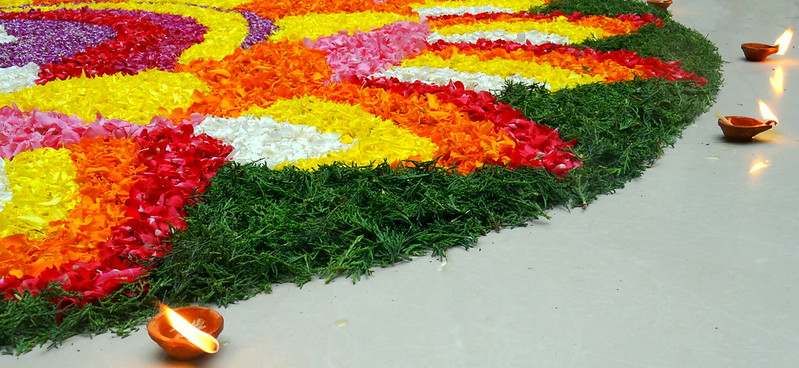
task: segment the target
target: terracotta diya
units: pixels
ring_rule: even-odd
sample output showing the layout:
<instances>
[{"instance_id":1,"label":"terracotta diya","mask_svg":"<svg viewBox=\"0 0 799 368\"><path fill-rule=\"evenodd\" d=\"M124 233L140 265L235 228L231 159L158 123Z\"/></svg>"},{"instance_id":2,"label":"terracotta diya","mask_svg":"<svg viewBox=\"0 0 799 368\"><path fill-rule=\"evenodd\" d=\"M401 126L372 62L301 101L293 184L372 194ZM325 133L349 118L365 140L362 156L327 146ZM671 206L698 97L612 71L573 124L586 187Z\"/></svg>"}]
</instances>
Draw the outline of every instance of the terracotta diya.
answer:
<instances>
[{"instance_id":1,"label":"terracotta diya","mask_svg":"<svg viewBox=\"0 0 799 368\"><path fill-rule=\"evenodd\" d=\"M770 45L759 43L743 43L741 47L745 56L746 60L751 61L762 61L766 59L769 55L779 52L779 46L774 45Z\"/></svg>"},{"instance_id":2,"label":"terracotta diya","mask_svg":"<svg viewBox=\"0 0 799 368\"><path fill-rule=\"evenodd\" d=\"M196 359L211 353L218 351L219 345L216 339L223 329L224 319L219 313L211 309L197 306L191 306L172 309L162 305L161 312L151 319L147 325L148 334L171 358L184 361ZM172 313L178 313L177 322ZM188 332L183 333L186 329Z\"/></svg>"},{"instance_id":3,"label":"terracotta diya","mask_svg":"<svg viewBox=\"0 0 799 368\"><path fill-rule=\"evenodd\" d=\"M779 36L773 45L758 43L743 43L741 47L744 53L746 60L751 61L764 61L770 54L784 55L788 50L794 33L792 28L788 28Z\"/></svg>"},{"instance_id":4,"label":"terracotta diya","mask_svg":"<svg viewBox=\"0 0 799 368\"><path fill-rule=\"evenodd\" d=\"M662 9L666 9L671 5L673 1L671 0L647 0L648 4Z\"/></svg>"},{"instance_id":5,"label":"terracotta diya","mask_svg":"<svg viewBox=\"0 0 799 368\"><path fill-rule=\"evenodd\" d=\"M749 141L756 135L770 129L774 126L778 125L777 121L771 120L764 122L753 118L740 116L726 116L718 118L718 123L726 139L731 141L742 142Z\"/></svg>"}]
</instances>

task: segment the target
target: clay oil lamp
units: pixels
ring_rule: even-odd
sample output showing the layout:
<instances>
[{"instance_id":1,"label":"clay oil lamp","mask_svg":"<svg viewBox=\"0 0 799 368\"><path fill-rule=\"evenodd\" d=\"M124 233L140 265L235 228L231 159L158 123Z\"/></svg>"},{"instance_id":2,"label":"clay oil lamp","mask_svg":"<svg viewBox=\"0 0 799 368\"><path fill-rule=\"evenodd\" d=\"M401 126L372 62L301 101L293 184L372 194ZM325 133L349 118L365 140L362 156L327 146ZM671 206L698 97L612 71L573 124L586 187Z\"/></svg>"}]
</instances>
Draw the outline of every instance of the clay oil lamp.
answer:
<instances>
[{"instance_id":1,"label":"clay oil lamp","mask_svg":"<svg viewBox=\"0 0 799 368\"><path fill-rule=\"evenodd\" d=\"M160 312L147 323L148 334L172 359L184 361L192 360L218 352L219 344L216 338L223 329L224 321L221 315L212 309L195 306L191 306L172 309L159 303Z\"/></svg>"},{"instance_id":2,"label":"clay oil lamp","mask_svg":"<svg viewBox=\"0 0 799 368\"><path fill-rule=\"evenodd\" d=\"M764 61L768 56L778 52L779 48L778 46L769 45L760 43L743 43L741 46L746 60L751 61Z\"/></svg>"},{"instance_id":3,"label":"clay oil lamp","mask_svg":"<svg viewBox=\"0 0 799 368\"><path fill-rule=\"evenodd\" d=\"M776 40L774 45L771 45L759 43L743 43L741 46L746 60L751 61L763 61L771 54L783 55L788 51L793 34L793 30L789 28Z\"/></svg>"},{"instance_id":4,"label":"clay oil lamp","mask_svg":"<svg viewBox=\"0 0 799 368\"><path fill-rule=\"evenodd\" d=\"M665 10L666 9L671 5L673 1L671 0L647 0L648 4Z\"/></svg>"},{"instance_id":5,"label":"clay oil lamp","mask_svg":"<svg viewBox=\"0 0 799 368\"><path fill-rule=\"evenodd\" d=\"M755 135L770 129L779 124L776 117L762 100L758 100L760 107L761 114L766 121L762 121L757 119L741 116L724 116L718 115L718 123L725 137L728 141L739 142L744 142L751 141Z\"/></svg>"}]
</instances>

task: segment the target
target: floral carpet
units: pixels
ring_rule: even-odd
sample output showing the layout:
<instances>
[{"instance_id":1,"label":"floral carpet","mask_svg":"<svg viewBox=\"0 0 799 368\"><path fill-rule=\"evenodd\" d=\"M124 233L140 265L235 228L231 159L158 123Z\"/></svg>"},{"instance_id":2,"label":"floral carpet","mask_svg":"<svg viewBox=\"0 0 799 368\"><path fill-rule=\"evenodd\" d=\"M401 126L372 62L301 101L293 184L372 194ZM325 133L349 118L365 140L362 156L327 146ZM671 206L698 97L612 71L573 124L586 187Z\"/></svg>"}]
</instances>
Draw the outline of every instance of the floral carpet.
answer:
<instances>
[{"instance_id":1,"label":"floral carpet","mask_svg":"<svg viewBox=\"0 0 799 368\"><path fill-rule=\"evenodd\" d=\"M580 153L581 145L592 140L583 133L567 133L569 127L541 123L533 111L580 116L613 96L641 100L642 86L656 85L699 106L670 116L681 105L651 100L654 110L614 128L619 134L652 121L681 128L706 107L719 83L713 72L623 47L625 40L645 31L656 34L674 23L667 12L632 1L614 1L632 12L562 11L571 1L517 0L332 0L195 0L108 1L6 0L0 8L0 290L5 312L32 300L53 304L52 313L42 318L58 329L76 311L121 303L120 298L216 302L225 304L268 289L269 282L304 282L314 275L333 277L342 273L356 278L374 268L431 252L440 256L448 246L467 246L482 232L528 221L553 205L583 205L641 172L604 163L602 154ZM381 198L422 185L450 189L462 179L475 186L469 197L508 203L488 196L491 175L500 175L505 186L521 189L521 182L543 183L514 198L537 197L533 212L490 209L478 219L453 191L421 205L434 208L426 216L402 210L387 223L373 220L366 208L388 208ZM254 273L273 274L274 278L237 284L207 270L213 262L201 257L177 262L178 255L192 253L222 238L256 244L250 254L299 262L257 263ZM179 298L156 292L178 281L163 274L190 269L194 273L183 278L202 280L217 289L240 289L242 293L227 299L191 283ZM295 207L265 206L222 220L205 218L236 213L228 204L278 202L281 195L313 211L297 221ZM319 221L346 209L352 222L372 231L348 232ZM341 198L317 192L361 182L384 183ZM582 190L596 167L615 180L609 188ZM579 91L601 103L581 98L589 106L549 101L552 96L581 96ZM654 139L646 157L632 160L644 166L670 139ZM427 195L414 191L396 202L400 209ZM311 222L322 232L336 233L312 246ZM629 95L613 95L602 87L628 85ZM431 225L473 223L476 227L458 231ZM2 314L12 329L24 329L35 317L14 322ZM91 331L84 316L68 334ZM201 229L205 223L227 228L227 236ZM281 234L267 224L296 222ZM13 335L0 343L26 350ZM542 187L556 187L570 195L548 195ZM380 244L395 244L394 254L382 255ZM67 336L37 331L47 341ZM328 183L309 191L306 181ZM247 180L266 174L256 186Z\"/></svg>"}]
</instances>

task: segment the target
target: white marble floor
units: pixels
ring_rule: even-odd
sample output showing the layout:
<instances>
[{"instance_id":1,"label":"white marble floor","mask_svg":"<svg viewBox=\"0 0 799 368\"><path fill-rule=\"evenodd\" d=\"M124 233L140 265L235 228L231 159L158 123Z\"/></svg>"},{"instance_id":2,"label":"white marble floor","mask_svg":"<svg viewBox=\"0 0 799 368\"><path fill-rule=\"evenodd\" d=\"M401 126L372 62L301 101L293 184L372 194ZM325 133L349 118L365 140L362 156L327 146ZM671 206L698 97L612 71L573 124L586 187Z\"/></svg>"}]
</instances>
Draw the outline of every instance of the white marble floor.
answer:
<instances>
[{"instance_id":1,"label":"white marble floor","mask_svg":"<svg viewBox=\"0 0 799 368\"><path fill-rule=\"evenodd\" d=\"M676 0L670 9L678 21L705 34L718 45L725 62L725 84L714 107L686 130L683 138L646 174L612 196L603 196L586 210L554 211L552 220L487 236L471 251L451 250L445 264L429 257L375 272L373 276L354 285L344 278L327 285L314 281L301 289L291 285L277 286L274 292L221 310L226 320L220 353L189 364L169 361L143 330L124 340L112 335L69 339L61 348L0 357L1 367L350 367L354 368L425 367L671 367L678 368L796 367L799 361L799 159L799 77L799 49L761 63L744 62L739 45L744 42L771 43L786 27L799 25L799 1ZM723 141L714 114L758 116L756 98L766 99L780 118L781 124L760 142L733 144ZM776 67L782 67L786 78L784 95L774 93L768 81ZM767 162L765 169L749 173L754 162Z\"/></svg>"}]
</instances>

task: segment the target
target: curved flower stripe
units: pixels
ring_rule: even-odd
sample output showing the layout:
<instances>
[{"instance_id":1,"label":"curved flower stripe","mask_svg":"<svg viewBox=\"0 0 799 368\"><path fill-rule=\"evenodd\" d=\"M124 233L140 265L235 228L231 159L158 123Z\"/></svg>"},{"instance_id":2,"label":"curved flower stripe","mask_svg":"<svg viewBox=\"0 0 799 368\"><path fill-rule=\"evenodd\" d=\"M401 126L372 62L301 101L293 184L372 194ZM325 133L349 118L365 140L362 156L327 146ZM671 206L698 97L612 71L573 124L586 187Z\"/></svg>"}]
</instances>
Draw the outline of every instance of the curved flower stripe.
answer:
<instances>
[{"instance_id":1,"label":"curved flower stripe","mask_svg":"<svg viewBox=\"0 0 799 368\"><path fill-rule=\"evenodd\" d=\"M17 14L13 15L0 16L0 26L21 37L14 42L4 43L0 42L0 52L3 56L0 62L0 68L15 66L23 66L30 63L41 65L60 61L64 57L69 57L87 48L115 38L117 34L110 26L63 20L44 20L24 19ZM26 12L24 16L30 16Z\"/></svg>"},{"instance_id":2,"label":"curved flower stripe","mask_svg":"<svg viewBox=\"0 0 799 368\"><path fill-rule=\"evenodd\" d=\"M207 8L186 4L178 4L168 3L156 4L144 2L126 2L122 3L83 3L36 7L37 10L46 11L61 9L73 9L88 8L98 10L109 10L113 9L136 10L161 14L165 13L185 17L194 18L200 24L209 28L204 36L204 41L191 46L180 55L179 62L184 63L197 59L219 59L231 53L238 48L247 36L248 23L241 13ZM13 8L8 11L25 11L31 8Z\"/></svg>"},{"instance_id":3,"label":"curved flower stripe","mask_svg":"<svg viewBox=\"0 0 799 368\"><path fill-rule=\"evenodd\" d=\"M1 107L0 112L0 157L10 159L24 151L32 150L44 147L61 148L77 143L84 138L104 137L125 138L133 135L143 127L118 120L109 120L101 118L88 124L75 116L67 116L63 114L47 113L36 111L26 112L10 107Z\"/></svg>"},{"instance_id":4,"label":"curved flower stripe","mask_svg":"<svg viewBox=\"0 0 799 368\"><path fill-rule=\"evenodd\" d=\"M530 8L545 5L552 0L531 0L527 1L509 0L463 0L449 1L427 0L423 5L412 7L421 15L428 16L456 14L460 15L473 10L482 10L489 6L492 9L496 9L496 12L515 12L529 10Z\"/></svg>"},{"instance_id":5,"label":"curved flower stripe","mask_svg":"<svg viewBox=\"0 0 799 368\"><path fill-rule=\"evenodd\" d=\"M3 7L11 7L26 6L33 5L35 0L5 0L2 7L0 7L5 12L7 9Z\"/></svg>"},{"instance_id":6,"label":"curved flower stripe","mask_svg":"<svg viewBox=\"0 0 799 368\"><path fill-rule=\"evenodd\" d=\"M22 19L38 21L62 21L85 22L111 27L116 33L116 38L85 49L72 55L66 55L60 60L42 65L38 83L43 84L56 79L64 79L83 75L88 76L110 75L119 72L126 74L133 74L146 69L157 67L163 70L172 70L177 61L178 55L191 45L202 41L202 37L205 27L197 25L190 19L173 15L163 15L138 11L111 10L104 12L83 8L76 10L61 9L48 12L24 12L0 14L0 18L11 19ZM164 27L158 24L169 24Z\"/></svg>"},{"instance_id":7,"label":"curved flower stripe","mask_svg":"<svg viewBox=\"0 0 799 368\"><path fill-rule=\"evenodd\" d=\"M366 31L396 22L413 20L417 17L390 13L364 12L353 13L311 14L296 16L289 16L279 19L275 23L279 30L270 38L274 40L286 39L293 40L301 40L307 37L313 41L320 37L336 34L352 33L356 31Z\"/></svg>"},{"instance_id":8,"label":"curved flower stripe","mask_svg":"<svg viewBox=\"0 0 799 368\"><path fill-rule=\"evenodd\" d=\"M166 111L175 122L190 118L191 113L199 113L207 116L236 117L253 106L266 106L281 98L288 99L307 94L329 80L332 72L325 62L325 52L306 48L297 42L289 41L259 44L247 50L238 50L221 61L207 60L198 60L185 65L178 66L177 71L192 73L210 87L202 92L194 92L193 103L187 109L180 108L170 112Z\"/></svg>"},{"instance_id":9,"label":"curved flower stripe","mask_svg":"<svg viewBox=\"0 0 799 368\"><path fill-rule=\"evenodd\" d=\"M233 118L207 117L195 127L195 134L205 133L223 141L234 148L229 156L232 160L242 164L253 163L260 163L274 169L277 165L296 162L301 159L325 157L328 153L350 149L353 144L344 144L340 139L341 135L337 133L324 133L311 126L293 124L289 121L279 122L268 116L247 115Z\"/></svg>"},{"instance_id":10,"label":"curved flower stripe","mask_svg":"<svg viewBox=\"0 0 799 368\"><path fill-rule=\"evenodd\" d=\"M32 5L42 5L65 4L69 4L90 3L116 3L125 2L129 0L26 0Z\"/></svg>"},{"instance_id":11,"label":"curved flower stripe","mask_svg":"<svg viewBox=\"0 0 799 368\"><path fill-rule=\"evenodd\" d=\"M463 53L477 55L482 59L497 57L516 60L527 60L542 63L547 63L560 68L568 69L576 73L602 76L606 82L616 82L640 78L660 78L672 81L681 80L691 80L696 82L699 87L708 82L703 78L680 68L681 62L664 62L656 58L642 58L634 51L619 50L606 52L598 51L588 48L579 48L572 46L551 44L537 45L500 41L492 42L485 40L475 43L465 43L449 44L441 42L429 46L431 51L438 51L456 47Z\"/></svg>"},{"instance_id":12,"label":"curved flower stripe","mask_svg":"<svg viewBox=\"0 0 799 368\"><path fill-rule=\"evenodd\" d=\"M338 133L342 143L354 146L344 151L330 152L325 157L296 160L292 165L304 169L314 169L319 166L339 162L365 166L386 161L392 163L410 159L420 161L428 161L434 158L433 152L438 151L438 147L428 139L408 132L398 127L392 121L386 120L365 111L355 104L331 102L315 97L306 96L289 100L279 100L267 108L263 109L257 108L249 110L248 114L271 116L277 120L290 120L292 123L315 127L324 133ZM277 165L278 169L287 164Z\"/></svg>"},{"instance_id":13,"label":"curved flower stripe","mask_svg":"<svg viewBox=\"0 0 799 368\"><path fill-rule=\"evenodd\" d=\"M250 0L148 0L147 3L162 4L189 4L226 9L230 9L245 3ZM37 5L61 4L82 3L102 3L100 2L115 3L127 2L131 0L18 0L21 1L25 1Z\"/></svg>"},{"instance_id":14,"label":"curved flower stripe","mask_svg":"<svg viewBox=\"0 0 799 368\"><path fill-rule=\"evenodd\" d=\"M151 2L156 4L173 3L184 3L197 5L210 7L214 7L224 9L232 9L243 4L245 4L250 0L150 0L147 2Z\"/></svg>"},{"instance_id":15,"label":"curved flower stripe","mask_svg":"<svg viewBox=\"0 0 799 368\"><path fill-rule=\"evenodd\" d=\"M471 73L459 71L449 68L436 68L424 66L425 67L397 67L370 75L369 78L395 78L400 81L405 82L413 82L418 81L427 84L439 85L444 86L456 81L462 83L466 89L477 91L484 91L488 92L497 91L501 91L509 81L530 85L541 83L548 89L552 87L548 85L532 78L527 78L515 75L506 77L491 75L480 72Z\"/></svg>"},{"instance_id":16,"label":"curved flower stripe","mask_svg":"<svg viewBox=\"0 0 799 368\"><path fill-rule=\"evenodd\" d=\"M522 11L514 13L486 13L472 14L468 17L457 15L445 15L428 19L432 28L456 25L466 25L484 23L489 23L494 21L517 22L535 21L542 22L547 22L562 18L566 18L569 22L583 24L596 28L601 28L609 32L619 34L629 33L651 23L660 28L665 24L661 19L652 14L621 14L615 17L587 15L577 12L566 14L561 11L545 14L533 13Z\"/></svg>"},{"instance_id":17,"label":"curved flower stripe","mask_svg":"<svg viewBox=\"0 0 799 368\"><path fill-rule=\"evenodd\" d=\"M253 0L248 3L242 5L235 8L237 10L242 10L251 11L263 17L271 19L279 19L291 16L298 16L312 14L325 14L365 12L388 13L392 13L400 15L412 15L414 14L408 4L418 3L420 0L390 0L382 2L377 2L366 0L353 0L349 1L331 0L273 0L267 1Z\"/></svg>"},{"instance_id":18,"label":"curved flower stripe","mask_svg":"<svg viewBox=\"0 0 799 368\"><path fill-rule=\"evenodd\" d=\"M445 36L457 34L466 34L478 31L484 31L488 29L502 29L509 33L523 33L531 31L537 31L545 33L562 35L566 37L573 43L580 43L588 39L597 39L603 37L603 30L598 28L584 26L570 23L566 17L559 17L553 20L544 22L540 21L512 22L496 21L485 23L465 25L458 24L454 25L434 28L437 33Z\"/></svg>"},{"instance_id":19,"label":"curved flower stripe","mask_svg":"<svg viewBox=\"0 0 799 368\"><path fill-rule=\"evenodd\" d=\"M495 30L476 31L467 33L447 35L443 35L435 32L431 33L427 40L430 44L443 42L446 43L475 43L483 40L494 41L501 40L522 43L540 44L551 43L566 44L571 43L568 37L556 34L545 33L534 30L516 33L509 32L503 29L493 29Z\"/></svg>"},{"instance_id":20,"label":"curved flower stripe","mask_svg":"<svg viewBox=\"0 0 799 368\"><path fill-rule=\"evenodd\" d=\"M474 48L460 49L458 52L468 55L474 55L484 61L497 58L531 63L546 64L563 69L567 69L575 73L602 77L606 83L631 80L642 73L637 73L633 70L611 60L600 60L585 52L573 54L556 50L546 53L538 53L520 48L510 52L502 48L495 48L484 50Z\"/></svg>"},{"instance_id":21,"label":"curved flower stripe","mask_svg":"<svg viewBox=\"0 0 799 368\"><path fill-rule=\"evenodd\" d=\"M627 34L636 31L642 26L649 23L642 20L640 17L632 18L628 16L611 17L592 15L585 15L571 21L574 24L586 27L596 28L602 30L601 38L611 37L611 36ZM658 18L658 22L654 22L652 23L662 27L662 21Z\"/></svg>"},{"instance_id":22,"label":"curved flower stripe","mask_svg":"<svg viewBox=\"0 0 799 368\"><path fill-rule=\"evenodd\" d=\"M444 7L440 6L422 7L416 7L412 9L423 19L451 15L456 15L460 16L468 14L491 13L511 13L515 11L510 8L505 8L489 5L485 5L481 6L464 6Z\"/></svg>"},{"instance_id":23,"label":"curved flower stripe","mask_svg":"<svg viewBox=\"0 0 799 368\"><path fill-rule=\"evenodd\" d=\"M146 124L163 109L173 109L189 105L192 100L192 94L208 90L208 86L189 73L173 73L152 69L130 76L111 75L93 78L74 78L66 80L57 80L44 85L39 85L12 93L0 95L0 106L8 106L15 104L25 110L37 109L58 111L68 114L74 114L85 120L92 120L97 113L107 117L126 120L138 124Z\"/></svg>"},{"instance_id":24,"label":"curved flower stripe","mask_svg":"<svg viewBox=\"0 0 799 368\"><path fill-rule=\"evenodd\" d=\"M238 11L247 21L249 30L246 38L241 42L243 43L239 46L245 49L249 48L256 44L264 41L278 29L271 20L262 17L255 13L247 11Z\"/></svg>"},{"instance_id":25,"label":"curved flower stripe","mask_svg":"<svg viewBox=\"0 0 799 368\"><path fill-rule=\"evenodd\" d=\"M327 51L326 63L334 72L330 81L337 82L353 77L364 77L384 69L389 66L397 64L408 56L417 54L426 47L425 41L429 33L428 25L412 22L396 22L368 32L356 31L353 35L339 34L319 38L314 42L306 41L305 45L311 48Z\"/></svg>"},{"instance_id":26,"label":"curved flower stripe","mask_svg":"<svg viewBox=\"0 0 799 368\"><path fill-rule=\"evenodd\" d=\"M59 243L59 237L43 240L42 245L55 245L55 250L62 249L57 244L74 246L97 250L93 254L96 259L86 260L76 252L60 260L77 259L60 265L34 269L40 276L24 275L20 277L9 274L0 276L0 293L10 296L16 291L30 290L35 293L54 281L61 282L63 290L80 292L80 298L69 298L61 301L80 304L89 303L116 290L120 282L132 282L142 275L143 270L135 263L153 256L164 249L162 242L172 229L184 227L184 209L194 194L203 191L232 148L206 135L194 136L191 123L174 126L163 120L157 120L150 126L141 128L117 121L99 120L82 133L86 136L103 132L113 135L132 131L135 156L109 152L115 144L132 146L101 138L81 141L80 146L70 146L75 161L86 161L86 185L81 184L82 193L94 198L103 197L119 206L120 216L124 221L117 224L100 222L96 225L110 229L109 236L96 236L103 233L91 228L98 219L87 222L87 213L74 213L75 217L58 224L63 230L61 234L74 235L78 242L66 241ZM91 163L96 160L99 155L102 160L127 160L140 163L141 167L134 169L136 173L128 172L110 173L119 166L108 161L104 164ZM22 233L1 239L4 245L0 249L23 249L29 240ZM102 186L115 178L128 182L111 191ZM97 214L110 213L100 202L96 208L82 200L77 208L84 205L98 209ZM47 114L53 119L67 119L64 114ZM7 258L9 253L0 253L0 259ZM27 119L32 113L23 113Z\"/></svg>"},{"instance_id":27,"label":"curved flower stripe","mask_svg":"<svg viewBox=\"0 0 799 368\"><path fill-rule=\"evenodd\" d=\"M428 66L438 68L450 68L457 71L472 73L483 73L502 77L517 76L543 82L550 86L552 91L603 81L603 77L576 73L570 70L555 67L549 64L497 58L482 58L478 55L460 53L456 47L450 47L434 53L430 52L424 52L414 58L404 60L401 64L402 67L419 67Z\"/></svg>"},{"instance_id":28,"label":"curved flower stripe","mask_svg":"<svg viewBox=\"0 0 799 368\"><path fill-rule=\"evenodd\" d=\"M582 166L581 162L577 161L572 153L565 150L573 145L575 141L567 142L562 141L556 130L542 125L538 125L524 117L519 110L497 101L492 95L486 92L476 92L465 89L462 83L456 82L446 86L429 85L418 82L409 83L391 79L382 78L363 81L364 87L381 88L403 96L411 96L419 94L432 95L445 102L456 106L473 120L487 120L493 122L495 130L501 130L516 143L509 155L508 167L512 168L522 166L542 167L559 176L565 176L570 169Z\"/></svg>"},{"instance_id":29,"label":"curved flower stripe","mask_svg":"<svg viewBox=\"0 0 799 368\"><path fill-rule=\"evenodd\" d=\"M15 195L0 214L0 237L4 237L14 234L26 234L33 238L40 238L44 233L50 222L63 219L76 203L75 198L78 186L75 182L76 171L69 156L69 151L61 149L43 148L37 150L22 152L9 162L6 168L10 189ZM0 260L0 264L5 264L6 260Z\"/></svg>"},{"instance_id":30,"label":"curved flower stripe","mask_svg":"<svg viewBox=\"0 0 799 368\"><path fill-rule=\"evenodd\" d=\"M430 19L429 24L436 34L447 36L492 30L502 29L509 33L521 33L536 31L565 36L573 43L580 43L588 39L596 39L631 33L643 26L651 23L662 28L662 20L650 14L641 16L637 15L620 15L616 17L585 15L578 13L567 15L561 12L556 12L549 14L536 14L524 12L510 14L496 13L488 13L478 14L470 17L450 16L444 16Z\"/></svg>"},{"instance_id":31,"label":"curved flower stripe","mask_svg":"<svg viewBox=\"0 0 799 368\"><path fill-rule=\"evenodd\" d=\"M415 93L404 95L389 92L382 89L364 88L357 84L346 83L324 86L316 90L312 94L328 100L356 105L360 105L363 110L397 124L419 136L429 138L438 148L432 156L439 157L439 164L445 166L458 166L458 172L468 173L484 165L503 165L509 162L509 155L516 144L509 136L495 129L492 121L472 119L456 105L439 99L436 95L430 94Z\"/></svg>"},{"instance_id":32,"label":"curved flower stripe","mask_svg":"<svg viewBox=\"0 0 799 368\"><path fill-rule=\"evenodd\" d=\"M80 183L80 187L77 205L64 218L50 223L48 231L37 232L23 231L10 232L13 236L8 239L0 239L0 243L8 252L0 263L0 275L11 275L18 278L25 276L38 277L47 268L58 268L71 261L88 262L98 257L97 245L107 240L110 236L112 226L118 224L125 219L124 202L128 195L133 179L143 168L138 162L136 154L137 146L129 139L106 140L101 138L83 140L77 145L70 146L69 152L77 172L72 184ZM27 206L27 211L35 211L44 205L40 203Z\"/></svg>"},{"instance_id":33,"label":"curved flower stripe","mask_svg":"<svg viewBox=\"0 0 799 368\"><path fill-rule=\"evenodd\" d=\"M148 3L157 3L162 4L166 3L181 4L192 4L201 7L210 7L216 10L223 10L227 12L238 12L245 18L248 23L249 31L246 38L241 42L241 47L248 48L256 43L261 42L276 29L271 20L262 17L252 12L232 10L232 8L242 4L244 0L234 0L221 3L214 0L207 1L171 0L160 0L156 1L148 1ZM36 1L40 5L48 5L56 3L75 3L79 1L68 0L52 1L47 0L45 1ZM118 3L128 1L126 0L116 0L96 1L92 2ZM164 43L170 47L174 47L177 45L172 45ZM85 0L84 2L88 3L92 0ZM209 2L214 2L214 4L209 4Z\"/></svg>"},{"instance_id":34,"label":"curved flower stripe","mask_svg":"<svg viewBox=\"0 0 799 368\"><path fill-rule=\"evenodd\" d=\"M155 120L152 128L142 130L133 139L141 148L138 153L138 158L145 166L143 173L133 185L126 203L126 215L132 219L113 229L112 238L103 245L111 254L140 259L147 259L161 251L161 243L170 232L172 227L179 229L185 228L185 212L184 207L193 201L191 197L204 191L220 166L225 162L232 148L215 139L205 135L194 135L192 123L185 123L175 126L168 120Z\"/></svg>"}]
</instances>

